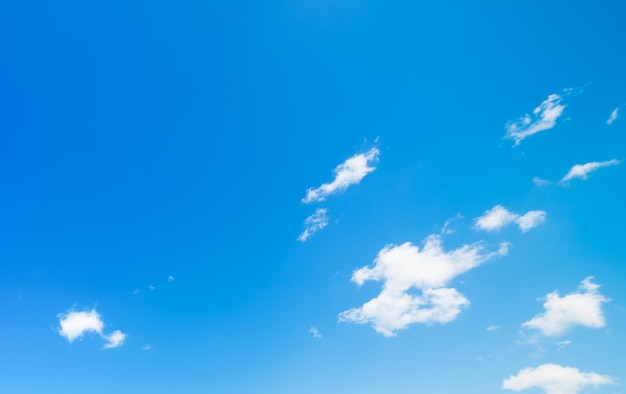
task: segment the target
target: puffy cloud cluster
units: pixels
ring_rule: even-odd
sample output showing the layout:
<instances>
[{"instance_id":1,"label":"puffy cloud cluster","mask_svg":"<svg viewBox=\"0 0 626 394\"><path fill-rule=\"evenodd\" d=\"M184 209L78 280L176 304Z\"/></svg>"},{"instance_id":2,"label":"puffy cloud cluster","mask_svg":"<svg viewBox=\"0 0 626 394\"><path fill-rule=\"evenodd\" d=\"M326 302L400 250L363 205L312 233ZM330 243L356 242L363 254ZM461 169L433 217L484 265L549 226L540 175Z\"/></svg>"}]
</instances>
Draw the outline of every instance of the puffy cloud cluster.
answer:
<instances>
[{"instance_id":1,"label":"puffy cloud cluster","mask_svg":"<svg viewBox=\"0 0 626 394\"><path fill-rule=\"evenodd\" d=\"M562 297L555 291L547 295L543 304L545 311L523 324L523 328L536 329L541 331L544 335L554 337L562 335L575 326L582 326L592 328L600 328L606 326L602 309L602 304L610 300L600 293L598 284L593 283L593 277L586 277L581 283L576 291Z\"/></svg>"},{"instance_id":2,"label":"puffy cloud cluster","mask_svg":"<svg viewBox=\"0 0 626 394\"><path fill-rule=\"evenodd\" d=\"M519 227L522 232L526 232L544 222L547 214L545 211L539 210L528 211L525 215L519 215L509 211L504 207L500 205L496 205L491 209L485 212L483 216L475 219L475 228L487 231L497 231L510 224L514 223Z\"/></svg>"},{"instance_id":3,"label":"puffy cloud cluster","mask_svg":"<svg viewBox=\"0 0 626 394\"><path fill-rule=\"evenodd\" d=\"M444 251L440 235L431 235L426 240L422 250L408 242L401 245L388 245L379 252L373 267L363 267L353 272L352 281L360 285L369 280L383 282L381 294L357 308L346 310L339 315L339 321L361 324L370 323L376 331L386 336L393 336L397 331L415 323L447 323L454 320L463 309L471 303L454 288L446 287L450 281L459 275L497 256L506 255L509 244L503 243L497 251L488 252L482 243L467 245L448 252ZM414 290L420 290L419 294L415 294Z\"/></svg>"},{"instance_id":4,"label":"puffy cloud cluster","mask_svg":"<svg viewBox=\"0 0 626 394\"><path fill-rule=\"evenodd\" d=\"M540 388L547 394L576 394L581 390L588 387L596 387L601 385L610 384L614 382L611 377L591 372L582 372L576 368L563 366L555 364L544 364L534 368L526 368L519 371L517 375L512 375L503 381L503 388L506 389L519 392L533 388Z\"/></svg>"},{"instance_id":5,"label":"puffy cloud cluster","mask_svg":"<svg viewBox=\"0 0 626 394\"><path fill-rule=\"evenodd\" d=\"M67 313L58 315L60 327L58 333L67 339L71 343L77 339L82 339L85 333L94 333L103 338L106 342L102 349L109 349L121 346L123 345L127 335L119 330L115 330L110 334L104 334L104 324L99 313L95 309L82 311L68 311Z\"/></svg>"},{"instance_id":6,"label":"puffy cloud cluster","mask_svg":"<svg viewBox=\"0 0 626 394\"><path fill-rule=\"evenodd\" d=\"M562 103L562 96L558 94L552 94L538 106L535 108L532 115L526 114L516 121L509 121L506 126L507 133L505 137L514 140L516 146L520 144L522 140L532 135L555 127L558 119L563 113L565 107Z\"/></svg>"}]
</instances>

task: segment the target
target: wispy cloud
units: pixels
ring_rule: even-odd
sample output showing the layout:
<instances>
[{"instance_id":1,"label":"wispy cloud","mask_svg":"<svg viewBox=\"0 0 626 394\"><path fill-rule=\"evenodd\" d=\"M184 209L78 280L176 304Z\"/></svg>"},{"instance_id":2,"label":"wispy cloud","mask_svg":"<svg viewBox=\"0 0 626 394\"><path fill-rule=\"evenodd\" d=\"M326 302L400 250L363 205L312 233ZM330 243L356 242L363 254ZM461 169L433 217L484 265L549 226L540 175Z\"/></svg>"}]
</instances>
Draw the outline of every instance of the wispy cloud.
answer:
<instances>
[{"instance_id":1,"label":"wispy cloud","mask_svg":"<svg viewBox=\"0 0 626 394\"><path fill-rule=\"evenodd\" d=\"M533 180L533 184L534 182L535 186L540 187L550 184L551 182L548 180L543 179L538 177L534 177Z\"/></svg>"},{"instance_id":2,"label":"wispy cloud","mask_svg":"<svg viewBox=\"0 0 626 394\"><path fill-rule=\"evenodd\" d=\"M148 344L145 344L142 348L142 350L147 351L151 350L152 348L152 346Z\"/></svg>"},{"instance_id":3,"label":"wispy cloud","mask_svg":"<svg viewBox=\"0 0 626 394\"><path fill-rule=\"evenodd\" d=\"M318 339L322 339L322 335L315 326L313 326L309 328L308 331L313 337Z\"/></svg>"},{"instance_id":4,"label":"wispy cloud","mask_svg":"<svg viewBox=\"0 0 626 394\"><path fill-rule=\"evenodd\" d=\"M519 392L533 388L538 388L543 390L547 394L575 394L588 387L597 387L602 385L615 383L610 376L602 375L592 372L582 372L576 368L563 366L555 364L544 364L534 368L526 368L519 371L517 375L513 375L504 380L502 387L506 389Z\"/></svg>"},{"instance_id":5,"label":"wispy cloud","mask_svg":"<svg viewBox=\"0 0 626 394\"><path fill-rule=\"evenodd\" d=\"M368 152L355 155L351 157L335 168L335 179L330 183L325 183L318 187L308 189L306 195L301 201L308 204L314 202L324 201L328 196L345 191L351 185L357 184L368 174L377 168L371 165L378 160L379 150L375 148L371 148Z\"/></svg>"},{"instance_id":6,"label":"wispy cloud","mask_svg":"<svg viewBox=\"0 0 626 394\"><path fill-rule=\"evenodd\" d=\"M175 276L169 275L167 279L169 283L170 282L174 281L175 278L173 277Z\"/></svg>"},{"instance_id":7,"label":"wispy cloud","mask_svg":"<svg viewBox=\"0 0 626 394\"><path fill-rule=\"evenodd\" d=\"M578 290L562 297L555 291L547 295L543 304L545 311L528 321L521 326L528 329L536 329L546 336L555 337L563 335L573 327L578 326L582 326L592 328L600 328L605 326L605 322L602 309L602 304L611 301L598 291L600 285L593 283L593 277L588 277L579 284Z\"/></svg>"},{"instance_id":8,"label":"wispy cloud","mask_svg":"<svg viewBox=\"0 0 626 394\"><path fill-rule=\"evenodd\" d=\"M445 222L441 230L441 233L445 235L454 234L455 230L450 228L450 224L454 221L460 219L464 217L459 213L458 212L456 216L445 221Z\"/></svg>"},{"instance_id":9,"label":"wispy cloud","mask_svg":"<svg viewBox=\"0 0 626 394\"><path fill-rule=\"evenodd\" d=\"M564 341L560 341L556 344L557 348L558 351L562 351L564 349L572 343L570 340L562 340Z\"/></svg>"},{"instance_id":10,"label":"wispy cloud","mask_svg":"<svg viewBox=\"0 0 626 394\"><path fill-rule=\"evenodd\" d=\"M510 224L514 223L519 227L522 232L526 232L544 222L547 214L545 211L539 210L529 211L523 215L519 215L509 211L504 207L500 205L496 205L491 209L487 211L480 217L475 220L474 228L486 231L497 231Z\"/></svg>"},{"instance_id":11,"label":"wispy cloud","mask_svg":"<svg viewBox=\"0 0 626 394\"><path fill-rule=\"evenodd\" d=\"M520 144L522 140L532 135L555 127L558 119L563 113L566 106L562 104L562 96L558 94L552 94L538 106L535 108L532 115L526 114L517 120L508 122L505 126L507 131L505 138L513 139L516 146Z\"/></svg>"},{"instance_id":12,"label":"wispy cloud","mask_svg":"<svg viewBox=\"0 0 626 394\"><path fill-rule=\"evenodd\" d=\"M58 333L67 339L71 343L77 339L82 339L85 333L95 333L107 341L102 349L108 349L118 347L123 345L127 335L119 330L116 330L108 335L103 333L104 324L99 313L95 309L82 311L73 311L71 310L66 313L58 315L60 327Z\"/></svg>"},{"instance_id":13,"label":"wispy cloud","mask_svg":"<svg viewBox=\"0 0 626 394\"><path fill-rule=\"evenodd\" d=\"M616 107L611 113L609 117L606 122L607 125L610 125L618 118L619 114L619 107Z\"/></svg>"},{"instance_id":14,"label":"wispy cloud","mask_svg":"<svg viewBox=\"0 0 626 394\"><path fill-rule=\"evenodd\" d=\"M602 168L610 166L619 165L622 161L615 159L611 159L611 160L599 162L591 162L583 164L578 164L574 165L564 177L561 181L561 184L565 184L569 181L573 179L578 178L583 180L587 180L590 173Z\"/></svg>"},{"instance_id":15,"label":"wispy cloud","mask_svg":"<svg viewBox=\"0 0 626 394\"><path fill-rule=\"evenodd\" d=\"M487 327L486 326L486 330L492 332L490 331L495 331L501 328L500 327L499 325L491 325Z\"/></svg>"},{"instance_id":16,"label":"wispy cloud","mask_svg":"<svg viewBox=\"0 0 626 394\"><path fill-rule=\"evenodd\" d=\"M327 226L329 221L328 210L324 208L317 208L315 213L305 219L304 224L306 229L298 236L298 241L303 242L307 241L313 234Z\"/></svg>"},{"instance_id":17,"label":"wispy cloud","mask_svg":"<svg viewBox=\"0 0 626 394\"><path fill-rule=\"evenodd\" d=\"M507 254L508 244L502 243L498 251L488 252L481 243L466 245L448 252L443 250L441 236L432 234L426 240L422 250L408 242L401 245L388 245L379 252L373 267L363 267L353 272L352 281L361 286L366 280L383 281L382 290L379 295L359 307L342 312L339 316L339 321L361 324L371 324L375 330L385 336L394 336L397 331L415 323L447 323L453 321L463 309L469 306L470 302L455 289L446 287L449 282L459 275L497 256ZM422 294L415 294L412 289L420 290Z\"/></svg>"}]
</instances>

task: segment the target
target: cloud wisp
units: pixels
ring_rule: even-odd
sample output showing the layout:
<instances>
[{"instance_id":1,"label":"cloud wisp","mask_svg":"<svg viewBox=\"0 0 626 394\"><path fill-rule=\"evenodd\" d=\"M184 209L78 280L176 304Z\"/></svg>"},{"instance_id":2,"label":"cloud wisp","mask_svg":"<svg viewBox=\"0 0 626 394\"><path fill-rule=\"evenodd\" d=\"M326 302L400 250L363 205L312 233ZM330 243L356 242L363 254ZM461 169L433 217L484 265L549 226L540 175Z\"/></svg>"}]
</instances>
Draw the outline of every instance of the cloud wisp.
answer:
<instances>
[{"instance_id":1,"label":"cloud wisp","mask_svg":"<svg viewBox=\"0 0 626 394\"><path fill-rule=\"evenodd\" d=\"M378 160L379 150L375 148L371 148L368 152L355 155L351 157L335 168L335 179L329 183L325 183L318 187L308 189L305 196L301 201L307 204L315 202L324 201L329 195L340 193L344 191L350 186L358 183L368 174L377 168L371 165Z\"/></svg>"},{"instance_id":2,"label":"cloud wisp","mask_svg":"<svg viewBox=\"0 0 626 394\"><path fill-rule=\"evenodd\" d=\"M318 339L322 339L323 337L321 333L319 331L314 325L307 330L313 337L314 338Z\"/></svg>"},{"instance_id":3,"label":"cloud wisp","mask_svg":"<svg viewBox=\"0 0 626 394\"><path fill-rule=\"evenodd\" d=\"M619 115L619 107L616 107L611 113L609 117L606 122L607 125L611 125L617 119Z\"/></svg>"},{"instance_id":4,"label":"cloud wisp","mask_svg":"<svg viewBox=\"0 0 626 394\"><path fill-rule=\"evenodd\" d=\"M532 135L555 127L558 119L563 113L566 106L562 104L562 96L558 94L552 94L538 106L535 108L532 115L526 114L517 120L508 122L505 127L507 131L505 138L513 139L517 147L524 139Z\"/></svg>"},{"instance_id":5,"label":"cloud wisp","mask_svg":"<svg viewBox=\"0 0 626 394\"><path fill-rule=\"evenodd\" d=\"M431 235L425 241L423 249L409 242L399 245L386 245L378 254L372 267L367 266L356 270L351 280L360 286L366 281L383 281L382 289L379 295L359 307L347 310L339 314L339 321L360 324L371 324L375 330L385 336L395 336L397 331L416 323L430 324L437 323L445 324L454 320L463 309L468 307L471 302L454 288L446 287L455 277L497 256L505 255L508 250L508 244L502 243L497 251L486 251L482 242L464 246L447 252L443 249L441 235ZM414 294L417 289L420 294Z\"/></svg>"},{"instance_id":6,"label":"cloud wisp","mask_svg":"<svg viewBox=\"0 0 626 394\"><path fill-rule=\"evenodd\" d=\"M324 208L317 208L315 213L305 219L304 224L306 229L297 237L298 241L303 242L307 241L312 235L321 230L327 226L329 221L328 210Z\"/></svg>"},{"instance_id":7,"label":"cloud wisp","mask_svg":"<svg viewBox=\"0 0 626 394\"><path fill-rule=\"evenodd\" d=\"M616 159L612 159L607 161L597 162L598 161L581 164L577 164L573 166L560 182L563 186L573 179L577 179L588 180L589 174L602 168L621 164L621 161Z\"/></svg>"},{"instance_id":8,"label":"cloud wisp","mask_svg":"<svg viewBox=\"0 0 626 394\"><path fill-rule=\"evenodd\" d=\"M602 304L611 301L599 292L599 285L593 282L594 278L590 276L584 279L580 284L577 290L562 297L555 291L547 295L543 305L545 311L522 324L522 328L539 330L544 335L550 337L557 337L563 335L575 326L581 326L591 328L601 328L605 326L605 321L602 309Z\"/></svg>"},{"instance_id":9,"label":"cloud wisp","mask_svg":"<svg viewBox=\"0 0 626 394\"><path fill-rule=\"evenodd\" d=\"M547 394L576 394L580 391L588 387L597 387L601 385L611 384L615 382L610 376L602 375L592 372L582 372L576 368L547 363L534 368L526 368L511 376L504 380L502 385L503 389L511 390L518 392L534 388L542 389Z\"/></svg>"},{"instance_id":10,"label":"cloud wisp","mask_svg":"<svg viewBox=\"0 0 626 394\"><path fill-rule=\"evenodd\" d=\"M545 222L547 214L545 211L537 210L529 211L523 215L519 215L509 211L501 205L497 205L487 211L480 217L475 219L474 228L490 232L497 231L505 227L510 224L516 224L523 233Z\"/></svg>"},{"instance_id":11,"label":"cloud wisp","mask_svg":"<svg viewBox=\"0 0 626 394\"><path fill-rule=\"evenodd\" d=\"M94 333L98 335L107 342L103 345L103 349L109 349L118 347L124 344L127 335L119 330L116 330L110 334L104 334L104 324L99 313L95 309L82 311L68 311L67 313L58 315L60 327L57 332L71 343L77 339L82 339L86 333Z\"/></svg>"}]
</instances>

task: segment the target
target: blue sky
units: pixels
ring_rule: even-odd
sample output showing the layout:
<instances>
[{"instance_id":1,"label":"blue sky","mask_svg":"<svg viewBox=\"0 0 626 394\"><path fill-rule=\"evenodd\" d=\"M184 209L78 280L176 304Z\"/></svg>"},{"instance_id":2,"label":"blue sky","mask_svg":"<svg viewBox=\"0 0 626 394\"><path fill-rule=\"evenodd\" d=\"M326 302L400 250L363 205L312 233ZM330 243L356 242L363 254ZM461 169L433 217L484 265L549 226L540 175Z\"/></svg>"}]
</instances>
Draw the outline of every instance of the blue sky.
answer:
<instances>
[{"instance_id":1,"label":"blue sky","mask_svg":"<svg viewBox=\"0 0 626 394\"><path fill-rule=\"evenodd\" d=\"M449 1L427 4L393 1L286 0L262 2L10 1L0 4L0 309L4 318L0 338L0 393L410 393L519 392L561 394L626 392L623 355L626 351L626 253L623 246L626 152L626 56L622 48L626 7L622 2Z\"/></svg>"}]
</instances>

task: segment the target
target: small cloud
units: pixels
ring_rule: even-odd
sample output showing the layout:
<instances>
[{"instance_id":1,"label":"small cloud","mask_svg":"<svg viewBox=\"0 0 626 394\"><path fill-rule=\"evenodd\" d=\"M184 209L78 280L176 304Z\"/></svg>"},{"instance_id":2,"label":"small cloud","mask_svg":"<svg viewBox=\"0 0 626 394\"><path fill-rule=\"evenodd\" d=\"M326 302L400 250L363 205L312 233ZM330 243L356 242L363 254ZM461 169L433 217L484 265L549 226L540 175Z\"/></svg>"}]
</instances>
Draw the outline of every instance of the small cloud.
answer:
<instances>
[{"instance_id":1,"label":"small cloud","mask_svg":"<svg viewBox=\"0 0 626 394\"><path fill-rule=\"evenodd\" d=\"M103 333L104 324L99 313L95 309L82 311L68 311L67 313L58 315L59 319L60 328L57 332L71 343L77 339L82 339L85 333L95 333L107 341L103 348L104 349L114 348L123 345L126 335L119 330L115 331L109 335Z\"/></svg>"},{"instance_id":2,"label":"small cloud","mask_svg":"<svg viewBox=\"0 0 626 394\"><path fill-rule=\"evenodd\" d=\"M152 348L152 346L148 344L145 344L142 348L142 350L147 351L151 350Z\"/></svg>"},{"instance_id":3,"label":"small cloud","mask_svg":"<svg viewBox=\"0 0 626 394\"><path fill-rule=\"evenodd\" d=\"M546 186L546 185L550 184L550 181L538 177L534 177L533 179L533 183L538 187Z\"/></svg>"},{"instance_id":4,"label":"small cloud","mask_svg":"<svg viewBox=\"0 0 626 394\"><path fill-rule=\"evenodd\" d=\"M530 136L535 134L555 127L558 119L562 114L566 106L562 104L562 96L558 94L552 94L538 106L535 108L532 115L527 114L515 121L510 121L505 125L507 133L504 137L515 140L515 146L519 145L521 141Z\"/></svg>"},{"instance_id":5,"label":"small cloud","mask_svg":"<svg viewBox=\"0 0 626 394\"><path fill-rule=\"evenodd\" d=\"M156 286L152 285L150 285L148 286L149 290L154 291L156 288Z\"/></svg>"},{"instance_id":6,"label":"small cloud","mask_svg":"<svg viewBox=\"0 0 626 394\"><path fill-rule=\"evenodd\" d=\"M600 286L592 282L594 278L591 276L583 280L576 291L561 297L555 291L547 295L543 304L545 311L528 321L521 326L528 329L535 329L540 331L543 335L551 337L561 336L575 326L581 326L591 328L600 328L606 326L602 309L602 304L611 301L598 291Z\"/></svg>"},{"instance_id":7,"label":"small cloud","mask_svg":"<svg viewBox=\"0 0 626 394\"><path fill-rule=\"evenodd\" d=\"M168 282L170 282L174 281L175 278L171 275L169 275L167 279L168 279Z\"/></svg>"},{"instance_id":8,"label":"small cloud","mask_svg":"<svg viewBox=\"0 0 626 394\"><path fill-rule=\"evenodd\" d=\"M538 388L543 390L547 394L575 394L587 387L597 387L602 385L615 383L611 377L594 373L586 373L572 367L566 367L555 364L544 364L534 368L526 368L511 376L504 380L502 387L506 389L519 392L533 388Z\"/></svg>"},{"instance_id":9,"label":"small cloud","mask_svg":"<svg viewBox=\"0 0 626 394\"><path fill-rule=\"evenodd\" d=\"M577 178L584 180L588 179L590 173L602 168L610 166L619 165L622 161L615 159L611 159L611 160L599 162L592 162L581 164L574 165L564 177L561 181L562 186L571 180Z\"/></svg>"},{"instance_id":10,"label":"small cloud","mask_svg":"<svg viewBox=\"0 0 626 394\"><path fill-rule=\"evenodd\" d=\"M454 217L447 220L446 221L443 226L441 230L441 233L445 235L453 234L456 231L450 228L449 229L450 224L455 220L462 219L463 217L460 213L456 213L458 214Z\"/></svg>"},{"instance_id":11,"label":"small cloud","mask_svg":"<svg viewBox=\"0 0 626 394\"><path fill-rule=\"evenodd\" d=\"M619 114L619 107L616 107L611 113L609 117L606 122L607 125L610 125L618 118Z\"/></svg>"},{"instance_id":12,"label":"small cloud","mask_svg":"<svg viewBox=\"0 0 626 394\"><path fill-rule=\"evenodd\" d=\"M487 327L486 326L486 330L490 332L495 331L501 328L499 325L491 325Z\"/></svg>"},{"instance_id":13,"label":"small cloud","mask_svg":"<svg viewBox=\"0 0 626 394\"><path fill-rule=\"evenodd\" d=\"M114 332L109 335L103 336L103 338L107 340L107 342L103 347L103 349L109 349L118 347L123 345L127 335L119 330L115 330Z\"/></svg>"},{"instance_id":14,"label":"small cloud","mask_svg":"<svg viewBox=\"0 0 626 394\"><path fill-rule=\"evenodd\" d=\"M570 340L564 340L562 341L561 341L556 344L558 352L564 349L572 343Z\"/></svg>"},{"instance_id":15,"label":"small cloud","mask_svg":"<svg viewBox=\"0 0 626 394\"><path fill-rule=\"evenodd\" d=\"M136 295L140 293L140 289L134 289L132 292L133 295Z\"/></svg>"},{"instance_id":16,"label":"small cloud","mask_svg":"<svg viewBox=\"0 0 626 394\"><path fill-rule=\"evenodd\" d=\"M306 228L299 236L297 239L298 241L303 242L307 241L313 234L327 226L329 221L328 210L324 208L317 208L315 213L305 219L304 223Z\"/></svg>"},{"instance_id":17,"label":"small cloud","mask_svg":"<svg viewBox=\"0 0 626 394\"><path fill-rule=\"evenodd\" d=\"M431 235L426 240L422 250L409 242L399 245L386 245L378 254L373 267L365 266L353 272L352 281L360 286L366 281L383 281L381 294L359 307L347 310L339 314L339 321L361 324L371 324L375 330L385 336L395 336L397 331L416 323L430 324L437 323L445 324L455 320L459 313L471 303L455 289L446 287L450 281L459 275L497 256L506 255L509 246L504 242L496 252L486 252L482 242L464 246L448 252L444 251L440 235ZM417 295L414 289L419 290Z\"/></svg>"},{"instance_id":18,"label":"small cloud","mask_svg":"<svg viewBox=\"0 0 626 394\"><path fill-rule=\"evenodd\" d=\"M371 148L368 152L352 156L343 163L339 165L335 168L335 179L330 183L325 183L318 187L308 189L306 194L302 201L304 203L309 203L323 201L330 195L345 191L348 187L354 184L358 184L367 174L374 171L377 168L370 165L378 160L379 150L375 148Z\"/></svg>"},{"instance_id":19,"label":"small cloud","mask_svg":"<svg viewBox=\"0 0 626 394\"><path fill-rule=\"evenodd\" d=\"M497 231L510 224L515 222L522 232L526 232L544 222L547 214L545 211L539 210L529 211L525 214L521 216L515 213L509 211L504 207L500 205L496 205L491 209L485 212L484 215L476 219L474 228L490 232L491 231Z\"/></svg>"},{"instance_id":20,"label":"small cloud","mask_svg":"<svg viewBox=\"0 0 626 394\"><path fill-rule=\"evenodd\" d=\"M313 326L308 329L308 331L311 335L312 334L313 337L318 339L322 339L322 335L315 326Z\"/></svg>"}]
</instances>

